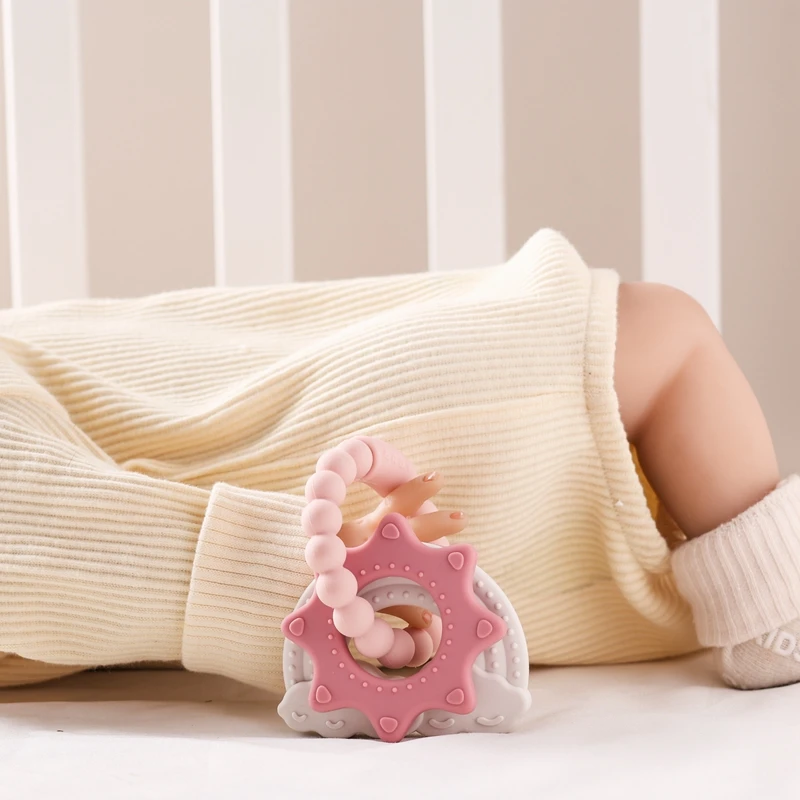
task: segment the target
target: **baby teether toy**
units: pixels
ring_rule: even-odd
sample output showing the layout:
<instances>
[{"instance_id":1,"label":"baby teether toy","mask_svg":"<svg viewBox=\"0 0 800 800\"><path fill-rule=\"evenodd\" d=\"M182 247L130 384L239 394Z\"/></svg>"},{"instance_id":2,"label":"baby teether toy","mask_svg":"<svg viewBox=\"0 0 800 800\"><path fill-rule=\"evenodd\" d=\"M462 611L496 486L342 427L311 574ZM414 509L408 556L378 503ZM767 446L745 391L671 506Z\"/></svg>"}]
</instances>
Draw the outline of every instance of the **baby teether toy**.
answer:
<instances>
[{"instance_id":1,"label":"baby teether toy","mask_svg":"<svg viewBox=\"0 0 800 800\"><path fill-rule=\"evenodd\" d=\"M414 732L424 735L473 731L509 732L529 707L527 646L518 617L507 598L491 578L476 566L477 552L468 544L425 544L418 539L406 518L398 513L386 514L366 543L349 549L337 535L342 525L341 505L349 485L358 479L384 496L416 474L414 467L399 451L380 439L364 436L350 439L322 456L307 484L302 526L309 537L305 558L316 576L283 622L285 695L277 710L286 723L297 731L314 731L324 736L349 737L360 733L394 743ZM396 630L374 613L398 604L421 606L434 614L430 629ZM420 667L414 674L388 674L350 654L349 641L352 637L357 651L391 669ZM428 500L417 513L437 509Z\"/></svg>"}]
</instances>

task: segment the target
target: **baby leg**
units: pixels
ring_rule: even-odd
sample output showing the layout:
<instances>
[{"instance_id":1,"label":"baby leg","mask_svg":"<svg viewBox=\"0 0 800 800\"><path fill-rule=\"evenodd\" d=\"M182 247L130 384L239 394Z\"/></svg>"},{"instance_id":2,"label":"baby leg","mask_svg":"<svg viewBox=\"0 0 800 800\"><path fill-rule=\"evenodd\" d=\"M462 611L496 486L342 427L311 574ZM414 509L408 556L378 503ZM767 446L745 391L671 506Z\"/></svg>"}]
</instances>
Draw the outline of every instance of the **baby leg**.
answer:
<instances>
[{"instance_id":1,"label":"baby leg","mask_svg":"<svg viewBox=\"0 0 800 800\"><path fill-rule=\"evenodd\" d=\"M615 381L624 426L650 484L689 540L673 553L672 565L678 588L691 605L700 643L715 647L718 666L726 683L741 688L761 688L800 681L800 652L794 653L800 638L800 477L795 475L782 481L767 423L753 391L702 306L681 291L660 284L632 283L620 285L618 343L615 366Z\"/></svg>"},{"instance_id":2,"label":"baby leg","mask_svg":"<svg viewBox=\"0 0 800 800\"><path fill-rule=\"evenodd\" d=\"M679 527L690 538L706 533L751 506L776 486L780 476L771 437L762 411L750 385L726 347L722 337L700 304L682 291L657 283L625 283L620 286L618 316L619 326L615 368L615 380L623 422L629 440L635 445L640 464L649 482Z\"/></svg>"}]
</instances>

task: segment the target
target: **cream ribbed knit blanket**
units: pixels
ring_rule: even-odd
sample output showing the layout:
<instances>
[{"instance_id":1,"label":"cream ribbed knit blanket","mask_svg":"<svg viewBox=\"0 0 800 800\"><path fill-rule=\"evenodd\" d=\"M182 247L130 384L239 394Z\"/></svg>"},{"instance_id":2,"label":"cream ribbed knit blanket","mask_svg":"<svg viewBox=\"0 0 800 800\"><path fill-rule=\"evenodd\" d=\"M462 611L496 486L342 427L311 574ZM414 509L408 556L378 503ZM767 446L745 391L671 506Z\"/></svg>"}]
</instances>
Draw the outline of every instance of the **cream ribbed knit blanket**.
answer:
<instances>
[{"instance_id":1,"label":"cream ribbed knit blanket","mask_svg":"<svg viewBox=\"0 0 800 800\"><path fill-rule=\"evenodd\" d=\"M440 469L446 479L438 507L465 510L471 522L462 539L477 546L480 565L500 583L520 614L534 664L595 663L657 658L697 650L688 607L675 590L667 544L653 522L657 506L626 441L613 384L618 273L588 268L560 234L541 230L506 264L477 269L235 289L198 289L132 300L74 301L0 313L0 652L0 684L30 682L83 668L143 661L182 661L188 669L218 673L272 690L282 690L280 622L312 578L304 561L300 524L304 484L321 452L350 436L369 433L396 444L421 470ZM366 512L377 500L366 487L356 486L344 507L346 519Z\"/></svg>"}]
</instances>

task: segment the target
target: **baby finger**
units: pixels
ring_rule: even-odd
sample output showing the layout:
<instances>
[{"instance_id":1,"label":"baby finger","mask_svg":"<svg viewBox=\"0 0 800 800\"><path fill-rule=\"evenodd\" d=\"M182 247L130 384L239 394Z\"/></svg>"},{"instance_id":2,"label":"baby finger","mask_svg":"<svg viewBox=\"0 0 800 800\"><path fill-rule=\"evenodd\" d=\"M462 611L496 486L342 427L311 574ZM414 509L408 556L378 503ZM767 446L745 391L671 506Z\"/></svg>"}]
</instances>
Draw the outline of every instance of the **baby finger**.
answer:
<instances>
[{"instance_id":1,"label":"baby finger","mask_svg":"<svg viewBox=\"0 0 800 800\"><path fill-rule=\"evenodd\" d=\"M417 537L424 542L433 542L440 538L455 535L462 532L467 524L467 519L463 512L438 511L411 518L408 520Z\"/></svg>"}]
</instances>

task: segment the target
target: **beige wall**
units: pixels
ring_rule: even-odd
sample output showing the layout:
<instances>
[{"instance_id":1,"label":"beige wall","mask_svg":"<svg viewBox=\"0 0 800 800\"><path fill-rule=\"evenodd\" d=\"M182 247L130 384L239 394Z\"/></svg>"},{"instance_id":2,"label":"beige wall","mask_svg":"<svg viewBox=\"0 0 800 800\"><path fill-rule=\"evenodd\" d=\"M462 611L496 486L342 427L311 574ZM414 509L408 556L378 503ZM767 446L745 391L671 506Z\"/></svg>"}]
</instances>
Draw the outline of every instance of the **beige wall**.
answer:
<instances>
[{"instance_id":1,"label":"beige wall","mask_svg":"<svg viewBox=\"0 0 800 800\"><path fill-rule=\"evenodd\" d=\"M638 1L627 0L599 3L590 0L505 0L503 12L504 76L508 247L513 251L540 226L562 229L590 265L616 268L626 280L638 280L641 275L639 109L638 59L639 55Z\"/></svg>"},{"instance_id":2,"label":"beige wall","mask_svg":"<svg viewBox=\"0 0 800 800\"><path fill-rule=\"evenodd\" d=\"M196 0L80 0L80 14L85 140L86 207L90 284L92 295L136 295L213 283L213 255L209 19L207 4Z\"/></svg>"},{"instance_id":3,"label":"beige wall","mask_svg":"<svg viewBox=\"0 0 800 800\"><path fill-rule=\"evenodd\" d=\"M421 0L386 3L373 0L339 0L327 3L316 0L295 0L291 5L290 28L295 264L295 275L302 280L415 271L427 269L423 32Z\"/></svg>"},{"instance_id":4,"label":"beige wall","mask_svg":"<svg viewBox=\"0 0 800 800\"><path fill-rule=\"evenodd\" d=\"M798 369L800 274L800 83L800 4L793 0L728 0L720 5L721 147L723 300L722 324L725 340L756 391L769 422L783 471L800 471L800 380Z\"/></svg>"}]
</instances>

